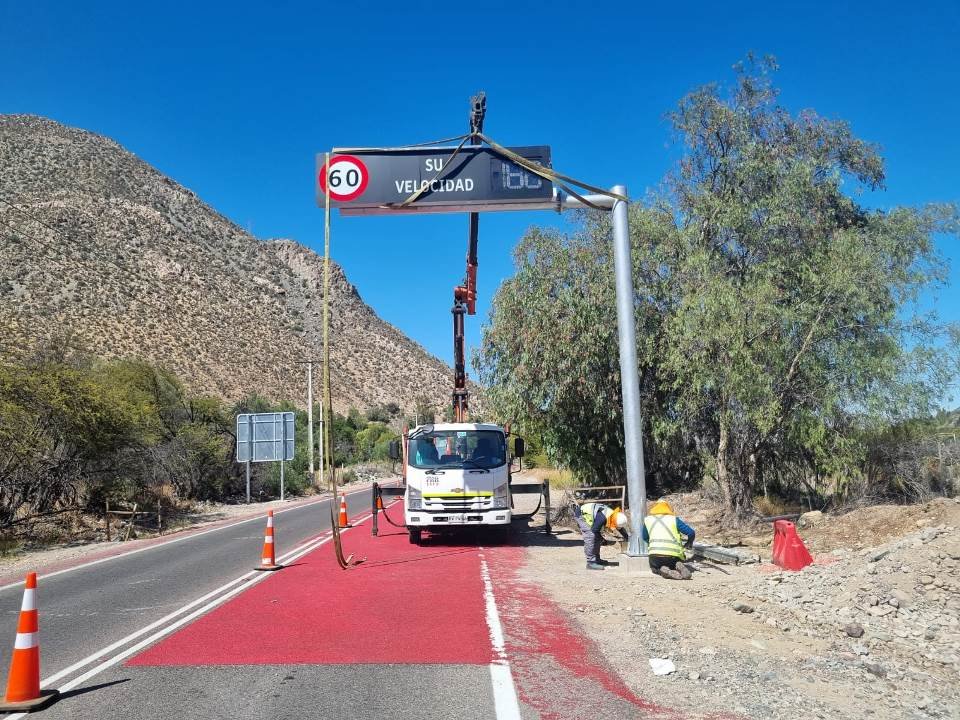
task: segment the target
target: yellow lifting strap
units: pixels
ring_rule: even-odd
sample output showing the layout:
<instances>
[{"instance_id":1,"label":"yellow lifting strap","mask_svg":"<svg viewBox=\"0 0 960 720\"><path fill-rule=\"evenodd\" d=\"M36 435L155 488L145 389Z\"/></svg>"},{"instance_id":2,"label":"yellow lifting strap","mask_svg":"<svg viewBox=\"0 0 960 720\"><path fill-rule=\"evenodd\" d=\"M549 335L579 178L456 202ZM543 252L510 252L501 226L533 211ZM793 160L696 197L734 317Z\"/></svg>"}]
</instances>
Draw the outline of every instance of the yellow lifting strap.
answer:
<instances>
[{"instance_id":1,"label":"yellow lifting strap","mask_svg":"<svg viewBox=\"0 0 960 720\"><path fill-rule=\"evenodd\" d=\"M360 152L386 152L432 146L443 142L460 141L452 150L450 154L444 161L441 167L427 183L422 183L420 188L399 203L390 203L383 207L407 207L416 202L445 171L470 139L484 141L494 152L526 170L555 184L586 206L596 209L603 209L568 186L573 185L595 193L605 195L619 201L629 202L628 198L618 193L591 185L549 168L522 156L501 145L482 133L476 132L435 141L388 148L382 147L334 148L333 152L339 153ZM325 168L329 163L329 152L325 161ZM329 209L329 191L326 198L326 204Z\"/></svg>"}]
</instances>

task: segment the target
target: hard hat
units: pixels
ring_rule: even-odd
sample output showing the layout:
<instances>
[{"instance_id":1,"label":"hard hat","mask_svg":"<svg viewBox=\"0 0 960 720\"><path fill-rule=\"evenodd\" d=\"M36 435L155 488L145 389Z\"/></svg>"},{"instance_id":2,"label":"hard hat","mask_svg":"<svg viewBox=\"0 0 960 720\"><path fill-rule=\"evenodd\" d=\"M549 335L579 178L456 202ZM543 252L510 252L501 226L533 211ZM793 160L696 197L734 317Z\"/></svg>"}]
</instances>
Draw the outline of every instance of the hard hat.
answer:
<instances>
[{"instance_id":1,"label":"hard hat","mask_svg":"<svg viewBox=\"0 0 960 720\"><path fill-rule=\"evenodd\" d=\"M648 513L651 515L673 515L675 514L671 506L665 500L659 500L648 509Z\"/></svg>"},{"instance_id":2,"label":"hard hat","mask_svg":"<svg viewBox=\"0 0 960 720\"><path fill-rule=\"evenodd\" d=\"M612 511L608 517L607 524L608 529L612 530L615 529L621 529L626 527L628 520L626 514L618 507Z\"/></svg>"}]
</instances>

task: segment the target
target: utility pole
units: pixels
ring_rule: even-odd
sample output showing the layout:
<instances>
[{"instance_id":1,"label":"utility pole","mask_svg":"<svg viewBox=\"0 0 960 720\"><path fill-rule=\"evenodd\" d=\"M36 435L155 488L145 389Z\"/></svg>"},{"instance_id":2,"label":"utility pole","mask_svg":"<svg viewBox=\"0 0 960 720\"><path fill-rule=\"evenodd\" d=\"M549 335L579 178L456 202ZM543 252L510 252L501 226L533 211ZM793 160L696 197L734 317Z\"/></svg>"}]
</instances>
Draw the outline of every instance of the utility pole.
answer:
<instances>
[{"instance_id":1,"label":"utility pole","mask_svg":"<svg viewBox=\"0 0 960 720\"><path fill-rule=\"evenodd\" d=\"M320 410L320 418L319 423L321 442L319 448L319 462L321 475L323 474L325 467L325 449L326 441L324 418L324 403L321 403Z\"/></svg>"},{"instance_id":2,"label":"utility pole","mask_svg":"<svg viewBox=\"0 0 960 720\"><path fill-rule=\"evenodd\" d=\"M312 367L314 360L307 360L305 361L299 361L295 364L303 364L307 366L307 413L308 425L307 429L309 469L310 483L315 484L314 448L313 437L313 388ZM321 446L321 457L320 462L322 468L323 465L323 455ZM322 436L322 425L323 421L321 408L321 438Z\"/></svg>"}]
</instances>

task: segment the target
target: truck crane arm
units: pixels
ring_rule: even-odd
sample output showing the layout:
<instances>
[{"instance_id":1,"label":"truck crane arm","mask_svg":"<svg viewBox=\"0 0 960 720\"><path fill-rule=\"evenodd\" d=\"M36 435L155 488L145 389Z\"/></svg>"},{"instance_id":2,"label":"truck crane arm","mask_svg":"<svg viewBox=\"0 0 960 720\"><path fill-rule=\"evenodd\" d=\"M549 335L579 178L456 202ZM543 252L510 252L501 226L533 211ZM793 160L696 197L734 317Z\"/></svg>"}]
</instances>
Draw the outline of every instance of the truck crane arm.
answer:
<instances>
[{"instance_id":1,"label":"truck crane arm","mask_svg":"<svg viewBox=\"0 0 960 720\"><path fill-rule=\"evenodd\" d=\"M454 387L452 399L454 422L466 422L468 413L468 391L466 385L464 322L464 314L475 315L476 313L479 217L479 213L469 213L469 235L465 277L462 285L456 286L454 290L454 305L452 309L454 345ZM480 92L471 99L470 133L475 139L482 133L486 107L485 93Z\"/></svg>"}]
</instances>

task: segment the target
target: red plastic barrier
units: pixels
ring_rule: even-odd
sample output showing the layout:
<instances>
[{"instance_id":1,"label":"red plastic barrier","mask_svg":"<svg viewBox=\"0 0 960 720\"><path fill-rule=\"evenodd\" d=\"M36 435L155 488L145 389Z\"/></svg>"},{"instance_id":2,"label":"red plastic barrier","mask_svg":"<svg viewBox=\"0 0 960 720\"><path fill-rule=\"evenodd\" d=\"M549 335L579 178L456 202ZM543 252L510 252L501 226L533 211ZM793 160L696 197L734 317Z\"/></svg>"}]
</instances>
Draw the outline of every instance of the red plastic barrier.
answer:
<instances>
[{"instance_id":1,"label":"red plastic barrier","mask_svg":"<svg viewBox=\"0 0 960 720\"><path fill-rule=\"evenodd\" d=\"M802 540L798 535L794 523L784 520L774 521L774 535L772 551L772 559L773 563L787 570L798 571L812 563L813 559Z\"/></svg>"}]
</instances>

